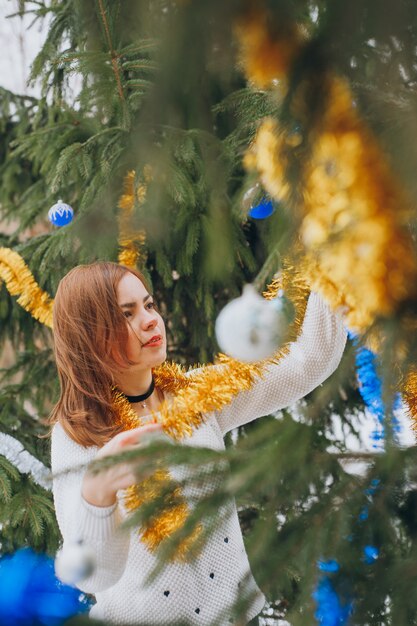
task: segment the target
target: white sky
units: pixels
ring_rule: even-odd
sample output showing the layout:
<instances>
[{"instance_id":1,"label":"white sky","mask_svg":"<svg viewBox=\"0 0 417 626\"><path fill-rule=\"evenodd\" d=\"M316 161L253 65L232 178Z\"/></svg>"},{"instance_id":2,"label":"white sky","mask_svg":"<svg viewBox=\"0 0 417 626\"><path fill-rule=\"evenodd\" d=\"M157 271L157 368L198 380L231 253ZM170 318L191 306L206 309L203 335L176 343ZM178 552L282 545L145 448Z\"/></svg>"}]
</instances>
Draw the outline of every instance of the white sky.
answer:
<instances>
[{"instance_id":1,"label":"white sky","mask_svg":"<svg viewBox=\"0 0 417 626\"><path fill-rule=\"evenodd\" d=\"M33 20L33 16L26 16L22 19L18 16L11 18L6 17L17 11L18 0L0 0L0 47L2 52L0 56L0 86L20 94L39 95L39 88L28 88L27 83L30 65L37 53L45 37L47 24L36 22L29 30L29 26Z\"/></svg>"}]
</instances>

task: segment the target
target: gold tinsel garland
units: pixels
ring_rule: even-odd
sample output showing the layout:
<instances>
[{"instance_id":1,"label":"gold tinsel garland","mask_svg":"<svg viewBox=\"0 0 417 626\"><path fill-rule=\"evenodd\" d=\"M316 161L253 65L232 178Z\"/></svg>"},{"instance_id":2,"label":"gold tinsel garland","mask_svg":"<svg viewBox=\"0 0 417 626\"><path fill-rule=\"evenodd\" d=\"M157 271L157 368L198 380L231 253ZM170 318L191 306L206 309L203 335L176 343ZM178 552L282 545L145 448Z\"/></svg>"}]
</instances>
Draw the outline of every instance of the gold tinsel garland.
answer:
<instances>
[{"instance_id":1,"label":"gold tinsel garland","mask_svg":"<svg viewBox=\"0 0 417 626\"><path fill-rule=\"evenodd\" d=\"M410 210L410 203L391 170L386 159L372 134L359 117L348 84L336 77L329 77L329 100L321 125L313 142L313 152L305 176L305 216L300 230L309 261L317 261L322 274L336 283L347 304L346 321L353 330L363 333L378 316L392 317L404 301L417 295L417 264L414 246L406 225ZM306 277L315 289L314 278L311 274Z\"/></svg>"},{"instance_id":2,"label":"gold tinsel garland","mask_svg":"<svg viewBox=\"0 0 417 626\"><path fill-rule=\"evenodd\" d=\"M413 367L404 380L403 385L401 390L406 404L408 414L410 418L413 429L417 432L417 370Z\"/></svg>"},{"instance_id":3,"label":"gold tinsel garland","mask_svg":"<svg viewBox=\"0 0 417 626\"><path fill-rule=\"evenodd\" d=\"M140 205L145 201L147 186L151 179L151 171L149 167L144 169L143 176L144 182L138 186L135 193L135 171L130 171L126 174L123 184L124 188L118 204L119 212L118 216L119 230L119 235L118 240L120 249L118 259L119 263L128 267L135 267L139 264L144 265L146 259L143 252L143 247L146 240L146 235L144 229L136 230L133 229L132 224L133 211L135 206L135 197Z\"/></svg>"},{"instance_id":4,"label":"gold tinsel garland","mask_svg":"<svg viewBox=\"0 0 417 626\"><path fill-rule=\"evenodd\" d=\"M163 540L182 528L189 515L189 509L179 486L174 483L167 469L160 468L149 477L124 490L123 500L127 510L132 511L136 510L143 504L156 501L165 492L163 509L139 528L140 539L151 552L155 551ZM182 368L174 364L164 364L154 371L155 385L167 393L171 393L189 384ZM142 425L142 421L137 415L123 394L113 388L113 401L117 411L118 417L125 431ZM179 543L171 560L186 561L198 552L198 541L201 536L202 527L198 524L192 533ZM168 428L162 423L165 434L171 434ZM154 421L159 421L154 414Z\"/></svg>"},{"instance_id":5,"label":"gold tinsel garland","mask_svg":"<svg viewBox=\"0 0 417 626\"><path fill-rule=\"evenodd\" d=\"M380 316L391 317L405 301L417 296L417 261L413 243L406 226L411 208L410 202L390 168L388 162L374 136L360 117L347 81L329 71L321 76L325 98L320 115L304 139L299 131L289 130L273 118L265 118L245 159L246 167L257 169L264 187L276 200L291 204L288 174L290 162L296 160L298 147L306 139L311 152L308 159L301 160L302 198L294 208L300 221L300 234L304 250L306 278L312 289L321 292L333 308L344 307L347 324L354 331L362 333ZM288 69L292 58L287 49L297 49L303 44L294 29L292 47L285 38L272 39L263 8L250 11L252 22L248 19L240 29L239 37L243 47L243 58L248 78L256 82L256 76L264 69L270 85L273 72L270 63L276 62L278 73ZM303 80L292 96L292 111L294 118L308 122L306 103L307 85ZM288 63L279 61L279 48Z\"/></svg>"},{"instance_id":6,"label":"gold tinsel garland","mask_svg":"<svg viewBox=\"0 0 417 626\"><path fill-rule=\"evenodd\" d=\"M53 301L47 293L40 288L27 265L18 253L10 249L4 247L0 249L0 278L4 281L9 292L13 296L18 296L17 302L36 319L47 326L52 327L52 313Z\"/></svg>"},{"instance_id":7,"label":"gold tinsel garland","mask_svg":"<svg viewBox=\"0 0 417 626\"><path fill-rule=\"evenodd\" d=\"M302 45L305 40L305 35L297 24L282 17L279 23L275 23L261 2L257 0L252 2L237 22L235 28L235 33L239 42L241 63L251 81L258 87L262 89L270 85L273 81L285 79L287 73Z\"/></svg>"},{"instance_id":8,"label":"gold tinsel garland","mask_svg":"<svg viewBox=\"0 0 417 626\"><path fill-rule=\"evenodd\" d=\"M189 515L189 510L181 491L180 487L175 485L168 471L164 469L159 469L148 478L127 490L124 499L126 509L133 510L146 503L154 501L163 495L163 511L152 518L150 522L141 528L141 539L152 553L156 550L163 540L182 529ZM201 525L197 525L193 532L180 542L171 560L176 560L186 562L192 557L197 555L201 546L200 542L202 530Z\"/></svg>"},{"instance_id":9,"label":"gold tinsel garland","mask_svg":"<svg viewBox=\"0 0 417 626\"><path fill-rule=\"evenodd\" d=\"M340 78L330 77L328 90L330 101L321 123L312 134L312 154L303 171L304 193L300 208L301 218L300 232L305 255L304 270L306 279L313 290L320 292L335 309L342 305L345 311L347 325L356 332L363 333L380 316L391 317L402 303L417 294L417 263L412 239L404 225L411 206L389 168L374 138L359 118L352 104L352 96L346 84ZM273 197L280 201L288 201L290 188L285 174L293 139L273 119L266 119L261 126L246 163L257 168L264 186Z\"/></svg>"}]
</instances>

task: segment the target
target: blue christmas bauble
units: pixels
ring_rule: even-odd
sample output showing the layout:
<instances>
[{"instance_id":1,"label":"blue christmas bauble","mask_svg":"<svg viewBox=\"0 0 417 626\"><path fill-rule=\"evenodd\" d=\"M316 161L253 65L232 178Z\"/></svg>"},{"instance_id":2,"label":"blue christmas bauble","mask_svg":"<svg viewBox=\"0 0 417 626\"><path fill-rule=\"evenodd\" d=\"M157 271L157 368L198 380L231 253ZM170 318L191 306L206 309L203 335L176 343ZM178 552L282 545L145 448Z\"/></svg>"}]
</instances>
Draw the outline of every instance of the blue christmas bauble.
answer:
<instances>
[{"instance_id":1,"label":"blue christmas bauble","mask_svg":"<svg viewBox=\"0 0 417 626\"><path fill-rule=\"evenodd\" d=\"M363 550L365 563L369 565L373 564L378 558L379 556L379 551L377 547L370 545L366 545Z\"/></svg>"},{"instance_id":2,"label":"blue christmas bauble","mask_svg":"<svg viewBox=\"0 0 417 626\"><path fill-rule=\"evenodd\" d=\"M329 572L338 572L340 568L339 563L334 559L332 559L327 561L321 560L317 561L317 566L320 571Z\"/></svg>"},{"instance_id":3,"label":"blue christmas bauble","mask_svg":"<svg viewBox=\"0 0 417 626\"><path fill-rule=\"evenodd\" d=\"M61 200L57 200L59 201L51 207L48 212L48 218L50 222L54 225L58 227L64 226L70 223L73 218L74 212L71 206L65 203Z\"/></svg>"},{"instance_id":4,"label":"blue christmas bauble","mask_svg":"<svg viewBox=\"0 0 417 626\"><path fill-rule=\"evenodd\" d=\"M62 584L54 574L53 560L47 556L36 554L29 548L23 548L11 555L0 557L0 625L27 626L41 625L46 626L58 626L76 614L89 610L90 602L83 598L79 590Z\"/></svg>"},{"instance_id":5,"label":"blue christmas bauble","mask_svg":"<svg viewBox=\"0 0 417 626\"><path fill-rule=\"evenodd\" d=\"M267 199L268 198L263 198L259 203L251 208L248 213L249 217L256 219L264 219L268 217L273 213L275 209L272 201Z\"/></svg>"}]
</instances>

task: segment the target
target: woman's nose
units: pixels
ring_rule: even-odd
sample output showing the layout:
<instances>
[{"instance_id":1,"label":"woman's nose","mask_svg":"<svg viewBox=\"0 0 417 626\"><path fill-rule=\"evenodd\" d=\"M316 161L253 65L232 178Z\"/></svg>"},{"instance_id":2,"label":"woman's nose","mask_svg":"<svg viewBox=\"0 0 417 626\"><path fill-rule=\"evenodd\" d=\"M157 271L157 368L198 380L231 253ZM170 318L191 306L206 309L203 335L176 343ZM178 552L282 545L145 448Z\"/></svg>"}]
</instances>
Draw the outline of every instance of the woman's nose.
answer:
<instances>
[{"instance_id":1,"label":"woman's nose","mask_svg":"<svg viewBox=\"0 0 417 626\"><path fill-rule=\"evenodd\" d=\"M147 315L142 321L142 327L147 330L155 328L157 324L157 320L155 316Z\"/></svg>"}]
</instances>

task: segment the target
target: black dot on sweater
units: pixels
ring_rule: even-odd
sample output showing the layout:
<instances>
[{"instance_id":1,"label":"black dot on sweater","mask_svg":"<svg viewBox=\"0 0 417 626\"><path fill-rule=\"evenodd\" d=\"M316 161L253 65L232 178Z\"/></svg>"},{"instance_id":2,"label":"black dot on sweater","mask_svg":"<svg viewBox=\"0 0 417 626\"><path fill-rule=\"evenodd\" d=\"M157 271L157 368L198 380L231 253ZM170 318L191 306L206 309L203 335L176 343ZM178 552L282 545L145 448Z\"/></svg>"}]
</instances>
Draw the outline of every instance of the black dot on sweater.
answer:
<instances>
[{"instance_id":1,"label":"black dot on sweater","mask_svg":"<svg viewBox=\"0 0 417 626\"><path fill-rule=\"evenodd\" d=\"M200 613L200 609L198 608L196 608L195 611L195 613L199 614Z\"/></svg>"},{"instance_id":2,"label":"black dot on sweater","mask_svg":"<svg viewBox=\"0 0 417 626\"><path fill-rule=\"evenodd\" d=\"M241 584L240 580L237 584L238 588L242 587L241 586Z\"/></svg>"},{"instance_id":3,"label":"black dot on sweater","mask_svg":"<svg viewBox=\"0 0 417 626\"><path fill-rule=\"evenodd\" d=\"M228 543L229 541L228 537L225 537L224 540L225 543Z\"/></svg>"},{"instance_id":4,"label":"black dot on sweater","mask_svg":"<svg viewBox=\"0 0 417 626\"><path fill-rule=\"evenodd\" d=\"M210 573L210 575L209 575L212 580L214 577L214 573Z\"/></svg>"},{"instance_id":5,"label":"black dot on sweater","mask_svg":"<svg viewBox=\"0 0 417 626\"><path fill-rule=\"evenodd\" d=\"M165 592L164 590L164 594L167 598L169 596L170 592L171 591L167 590Z\"/></svg>"}]
</instances>

